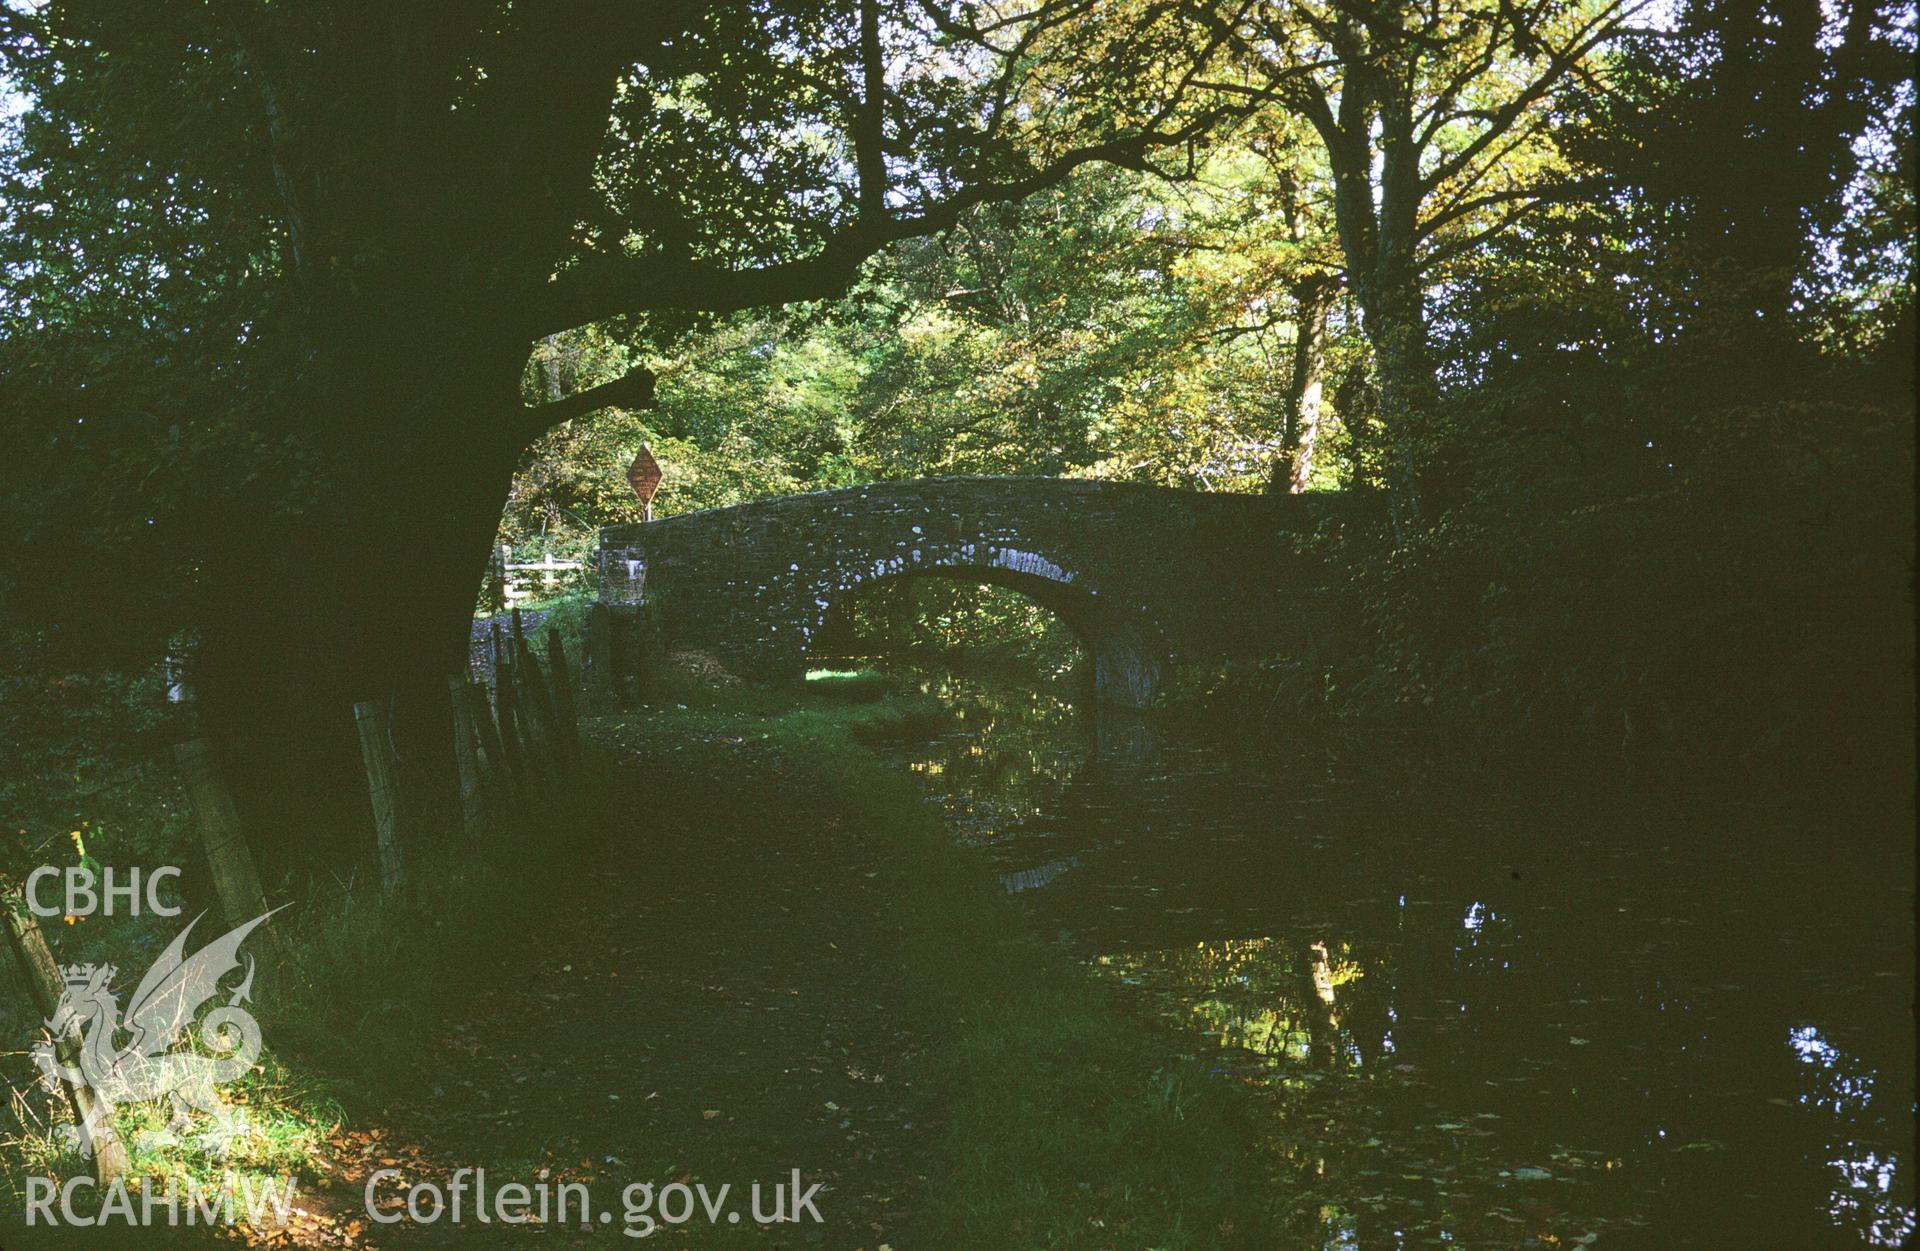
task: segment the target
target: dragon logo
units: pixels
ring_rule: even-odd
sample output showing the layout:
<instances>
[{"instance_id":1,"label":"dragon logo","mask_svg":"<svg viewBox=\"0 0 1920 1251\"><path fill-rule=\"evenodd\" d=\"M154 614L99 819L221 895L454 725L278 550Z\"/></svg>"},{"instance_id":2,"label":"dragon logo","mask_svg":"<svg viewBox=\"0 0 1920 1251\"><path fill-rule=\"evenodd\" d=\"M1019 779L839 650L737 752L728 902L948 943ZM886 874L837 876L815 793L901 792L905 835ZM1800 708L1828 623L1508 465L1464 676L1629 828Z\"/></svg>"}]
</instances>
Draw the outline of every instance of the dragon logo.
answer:
<instances>
[{"instance_id":1,"label":"dragon logo","mask_svg":"<svg viewBox=\"0 0 1920 1251\"><path fill-rule=\"evenodd\" d=\"M249 933L273 915L268 911L186 956L186 944L199 916L182 931L152 965L131 995L124 1018L111 988L116 966L85 964L62 967L65 990L46 1026L48 1038L32 1048L31 1056L50 1085L62 1080L94 1092L84 1123L73 1130L82 1154L90 1154L99 1124L110 1123L115 1105L167 1099L173 1112L169 1129L185 1131L191 1111L220 1116L217 1087L244 1074L261 1054L261 1034L256 1020L242 1005L250 1000L255 968L251 956L244 959L245 976L222 1004L200 1016L201 1008L220 994L220 982L243 965L238 949ZM193 1048L189 1029L199 1018L198 1041L206 1054Z\"/></svg>"}]
</instances>

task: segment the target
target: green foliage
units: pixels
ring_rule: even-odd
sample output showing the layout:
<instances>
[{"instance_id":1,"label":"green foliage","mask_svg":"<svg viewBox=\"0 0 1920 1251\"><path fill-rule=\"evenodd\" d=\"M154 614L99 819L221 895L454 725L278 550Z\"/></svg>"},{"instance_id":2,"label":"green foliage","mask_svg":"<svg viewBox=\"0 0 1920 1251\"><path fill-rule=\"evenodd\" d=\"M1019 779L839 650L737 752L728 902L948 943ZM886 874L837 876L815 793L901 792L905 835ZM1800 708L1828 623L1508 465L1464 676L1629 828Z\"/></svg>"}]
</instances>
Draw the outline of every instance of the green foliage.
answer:
<instances>
[{"instance_id":1,"label":"green foliage","mask_svg":"<svg viewBox=\"0 0 1920 1251\"><path fill-rule=\"evenodd\" d=\"M13 876L44 863L75 863L82 837L90 856L114 865L151 863L158 854L178 848L185 823L184 798L162 758L166 747L166 707L158 665L133 674L65 671L27 636L0 678L0 748L10 765L0 783L0 811L7 814L1 830L0 877Z\"/></svg>"},{"instance_id":2,"label":"green foliage","mask_svg":"<svg viewBox=\"0 0 1920 1251\"><path fill-rule=\"evenodd\" d=\"M1062 673L1080 657L1080 646L1069 630L1049 612L1015 591L939 578L907 578L842 597L829 613L820 631L810 640L810 653L817 657L906 663L963 659L968 665L1007 664Z\"/></svg>"},{"instance_id":3,"label":"green foliage","mask_svg":"<svg viewBox=\"0 0 1920 1251\"><path fill-rule=\"evenodd\" d=\"M1465 470L1445 519L1384 558L1385 520L1329 537L1326 549L1352 587L1359 627L1348 636L1215 683L1210 717L1234 724L1265 724L1282 737L1320 729L1364 738L1382 726L1442 730L1456 753L1525 769L1543 753L1572 754L1614 775L1671 784L1765 777L1805 786L1905 774L1912 715L1891 676L1906 671L1912 640L1903 573L1910 556L1912 419L1901 398L1846 388L1845 374L1812 379L1811 395L1741 396L1724 407L1670 415L1698 458L1681 459L1668 442L1607 455L1631 409L1529 431L1544 414L1531 393L1511 397L1512 412L1477 397L1478 419L1456 414L1452 431L1483 421L1473 446L1503 448L1497 467ZM1600 446L1583 457L1567 454L1584 439ZM1518 483L1503 472L1519 463L1531 469Z\"/></svg>"},{"instance_id":4,"label":"green foliage","mask_svg":"<svg viewBox=\"0 0 1920 1251\"><path fill-rule=\"evenodd\" d=\"M398 681L397 635L445 617L516 457L499 536L524 554L588 555L597 526L638 519L623 469L643 442L666 464L661 515L876 480L969 472L1092 475L1210 490L1284 486L1320 414L1302 484L1423 504L1322 539L1362 602L1364 630L1341 640L1274 639L1277 666L1374 710L1494 708L1515 726L1654 715L1620 684L1685 685L1607 668L1634 601L1745 595L1754 565L1805 559L1860 586L1855 537L1798 544L1770 500L1832 500L1836 527L1897 524L1913 313L1913 13L1899 6L1690 0L1636 33L1612 0L1459 0L1443 5L1045 6L993 32L973 5L886 11L876 85L856 12L755 0L705 8L671 38L509 9L397 22L419 57L362 55L386 38L324 6L244 5L218 23L193 6L45 5L4 25L0 53L19 100L0 143L0 373L9 424L0 604L44 673L144 670L174 631L198 617L224 633L228 663L281 651L228 685L227 712ZM1062 657L1028 612L929 583L890 605L855 606L859 634L911 651L941 640ZM1554 579L1593 565L1619 574L1607 611L1582 613L1587 584ZM322 611L359 593L392 609L377 629ZM629 375L650 380L606 407L568 409L570 399ZM1734 631L1760 666L1782 651Z\"/></svg>"},{"instance_id":5,"label":"green foliage","mask_svg":"<svg viewBox=\"0 0 1920 1251\"><path fill-rule=\"evenodd\" d=\"M558 899L573 887L578 863L592 851L580 814L600 811L605 792L593 758L572 806L502 832L479 857L466 848L423 843L409 850L414 878L434 885L420 898L384 898L365 876L352 891L326 890L300 900L270 921L291 957L261 968L253 1000L267 1047L255 1069L222 1090L222 1098L244 1118L245 1131L216 1147L199 1120L183 1135L169 1131L165 1104L133 1104L118 1108L117 1127L131 1147L135 1174L217 1184L228 1171L265 1181L296 1175L304 1188L320 1173L331 1136L352 1120L364 1122L400 1096L435 1080L439 1061L417 1043L428 1024L457 1018L488 985L495 969L524 950L524 936L499 920L520 911L529 891ZM0 1136L0 1192L17 1197L27 1176L85 1174L89 1169L54 1132L67 1106L33 1083L23 1052L12 1052L0 1074L18 1094ZM191 916L90 917L70 926L44 925L57 961L115 963L128 977L138 977ZM198 865L201 853L186 821L168 819L130 839L88 821L88 849L107 852L110 863ZM129 810L178 811L170 772L153 771L124 778L89 798L92 803ZM0 1034L26 1040L41 1023L10 959L0 969ZM63 862L41 850L35 863Z\"/></svg>"},{"instance_id":6,"label":"green foliage","mask_svg":"<svg viewBox=\"0 0 1920 1251\"><path fill-rule=\"evenodd\" d=\"M658 377L656 408L648 412L609 411L556 428L528 454L502 524L503 542L638 519L640 509L623 482L626 465L644 441L666 468L655 513L663 515L869 481L948 474L1087 474L1214 489L1258 489L1273 455L1274 391L1283 384L1284 318L1242 333L1222 334L1291 262L1262 250L1246 197L1263 193L1260 162L1230 153L1205 184L1170 186L1128 171L1092 170L1015 208L992 206L965 216L949 237L906 243L870 263L858 288L844 300L779 314L746 313L687 335L648 357ZM533 391L564 369L599 378L640 349L612 345L598 327L543 343L527 385Z\"/></svg>"}]
</instances>

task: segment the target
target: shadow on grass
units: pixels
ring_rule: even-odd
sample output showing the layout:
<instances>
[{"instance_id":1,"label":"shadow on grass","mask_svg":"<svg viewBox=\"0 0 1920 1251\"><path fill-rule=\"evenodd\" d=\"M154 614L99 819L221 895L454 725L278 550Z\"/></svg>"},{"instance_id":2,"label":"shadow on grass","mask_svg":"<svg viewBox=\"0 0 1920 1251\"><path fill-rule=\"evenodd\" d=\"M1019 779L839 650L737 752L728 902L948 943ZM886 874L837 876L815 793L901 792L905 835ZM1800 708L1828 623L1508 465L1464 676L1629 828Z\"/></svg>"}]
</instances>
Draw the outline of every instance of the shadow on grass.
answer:
<instances>
[{"instance_id":1,"label":"shadow on grass","mask_svg":"<svg viewBox=\"0 0 1920 1251\"><path fill-rule=\"evenodd\" d=\"M908 1200L916 1214L909 1245L1076 1248L1261 1246L1258 1138L1235 1093L1155 1027L1138 1019L1061 952L1025 932L978 854L955 846L910 779L866 748L925 736L946 724L946 711L930 697L889 693L852 704L845 693L884 690L884 677L862 674L816 675L801 692L728 691L605 721L602 731L644 759L672 756L682 777L729 776L739 783L722 791L700 790L703 829L759 829L764 839L806 839L809 820L837 820L873 839L886 865L880 877L893 943L865 957L896 966L907 1013L926 1040L909 1067L925 1120L937 1127L926 1141L903 1142L926 1181ZM782 785L741 770L737 760L749 745L773 755Z\"/></svg>"}]
</instances>

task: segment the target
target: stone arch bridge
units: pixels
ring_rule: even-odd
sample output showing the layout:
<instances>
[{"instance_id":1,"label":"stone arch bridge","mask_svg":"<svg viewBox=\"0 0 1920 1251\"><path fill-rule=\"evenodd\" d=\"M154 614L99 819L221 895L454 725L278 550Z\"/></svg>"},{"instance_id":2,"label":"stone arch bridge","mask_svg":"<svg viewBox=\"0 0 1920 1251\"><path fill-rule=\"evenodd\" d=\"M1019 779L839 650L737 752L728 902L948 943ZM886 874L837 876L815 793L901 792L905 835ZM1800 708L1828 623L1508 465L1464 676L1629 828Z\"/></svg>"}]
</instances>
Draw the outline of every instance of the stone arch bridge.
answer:
<instances>
[{"instance_id":1,"label":"stone arch bridge","mask_svg":"<svg viewBox=\"0 0 1920 1251\"><path fill-rule=\"evenodd\" d=\"M803 674L810 642L837 598L864 586L899 578L939 577L1008 587L1054 612L1093 657L1097 697L1117 705L1143 708L1162 685L1171 665L1273 653L1329 627L1334 594L1303 540L1326 506L1314 497L1207 493L1105 481L1027 477L964 477L892 482L793 496L601 530L602 599L633 602L644 596L665 646L707 649L744 676L768 678Z\"/></svg>"}]
</instances>

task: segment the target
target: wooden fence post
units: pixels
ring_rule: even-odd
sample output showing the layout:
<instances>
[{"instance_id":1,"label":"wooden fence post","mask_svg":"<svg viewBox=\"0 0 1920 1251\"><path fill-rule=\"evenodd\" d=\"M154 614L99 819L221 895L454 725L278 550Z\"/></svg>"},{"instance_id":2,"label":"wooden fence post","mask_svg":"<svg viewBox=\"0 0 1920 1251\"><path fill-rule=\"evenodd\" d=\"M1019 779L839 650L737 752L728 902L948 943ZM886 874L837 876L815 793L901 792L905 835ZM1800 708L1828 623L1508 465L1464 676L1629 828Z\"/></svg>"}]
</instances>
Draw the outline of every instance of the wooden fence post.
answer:
<instances>
[{"instance_id":1,"label":"wooden fence post","mask_svg":"<svg viewBox=\"0 0 1920 1251\"><path fill-rule=\"evenodd\" d=\"M517 667L502 643L501 633L497 624L493 630L495 653L495 705L499 731L504 747L504 757L517 789L530 805L542 797L539 781L531 767L530 744L524 725L524 715L519 697Z\"/></svg>"},{"instance_id":2,"label":"wooden fence post","mask_svg":"<svg viewBox=\"0 0 1920 1251\"><path fill-rule=\"evenodd\" d=\"M574 679L570 672L563 639L557 627L549 626L546 632L548 667L561 735L570 771L577 770L580 756L580 737Z\"/></svg>"},{"instance_id":3,"label":"wooden fence post","mask_svg":"<svg viewBox=\"0 0 1920 1251\"><path fill-rule=\"evenodd\" d=\"M528 713L538 732L536 750L550 780L556 782L570 771L557 721L555 704L546 679L531 646L522 636L516 639L516 674L520 681L520 690L525 696L520 705Z\"/></svg>"},{"instance_id":4,"label":"wooden fence post","mask_svg":"<svg viewBox=\"0 0 1920 1251\"><path fill-rule=\"evenodd\" d=\"M589 690L605 697L613 691L612 678L613 657L611 611L610 606L604 602L596 601L587 609L585 654L582 666L584 680Z\"/></svg>"},{"instance_id":5,"label":"wooden fence post","mask_svg":"<svg viewBox=\"0 0 1920 1251\"><path fill-rule=\"evenodd\" d=\"M471 718L470 706L465 694L467 683L462 675L449 676L448 685L461 808L463 833L469 844L478 844L483 837L486 824L486 805L479 759L478 729Z\"/></svg>"},{"instance_id":6,"label":"wooden fence post","mask_svg":"<svg viewBox=\"0 0 1920 1251\"><path fill-rule=\"evenodd\" d=\"M230 792L214 765L208 743L198 738L175 745L175 756L187 787L194 816L225 921L231 929L269 910ZM278 947L278 938L271 934L263 934L268 944Z\"/></svg>"},{"instance_id":7,"label":"wooden fence post","mask_svg":"<svg viewBox=\"0 0 1920 1251\"><path fill-rule=\"evenodd\" d=\"M384 894L392 895L405 886L406 877L398 831L398 791L389 717L384 705L377 700L354 704L354 712L374 815Z\"/></svg>"},{"instance_id":8,"label":"wooden fence post","mask_svg":"<svg viewBox=\"0 0 1920 1251\"><path fill-rule=\"evenodd\" d=\"M493 607L493 612L505 612L507 608L507 547L503 545L494 548L492 559L487 561L490 566L486 580L486 588L488 600Z\"/></svg>"},{"instance_id":9,"label":"wooden fence post","mask_svg":"<svg viewBox=\"0 0 1920 1251\"><path fill-rule=\"evenodd\" d=\"M499 729L487 700L485 688L481 683L470 681L464 684L462 694L468 710L469 724L476 728L486 765L483 776L488 786L496 814L503 824L514 802L514 784L505 756Z\"/></svg>"},{"instance_id":10,"label":"wooden fence post","mask_svg":"<svg viewBox=\"0 0 1920 1251\"><path fill-rule=\"evenodd\" d=\"M55 1015L65 987L49 946L18 885L10 882L4 895L0 895L0 908L11 949L37 1010L48 1021ZM113 1121L112 1110L90 1085L62 1080L61 1084L66 1091L80 1132L85 1135L93 1154L96 1182L103 1189L127 1173L130 1158ZM53 1042L56 1060L63 1066L76 1067L83 1039L77 1019Z\"/></svg>"},{"instance_id":11,"label":"wooden fence post","mask_svg":"<svg viewBox=\"0 0 1920 1251\"><path fill-rule=\"evenodd\" d=\"M653 693L654 677L652 670L653 623L650 616L652 609L647 602L619 605L614 626L614 648L617 659L614 671L615 691L619 693L623 704L650 698Z\"/></svg>"}]
</instances>

